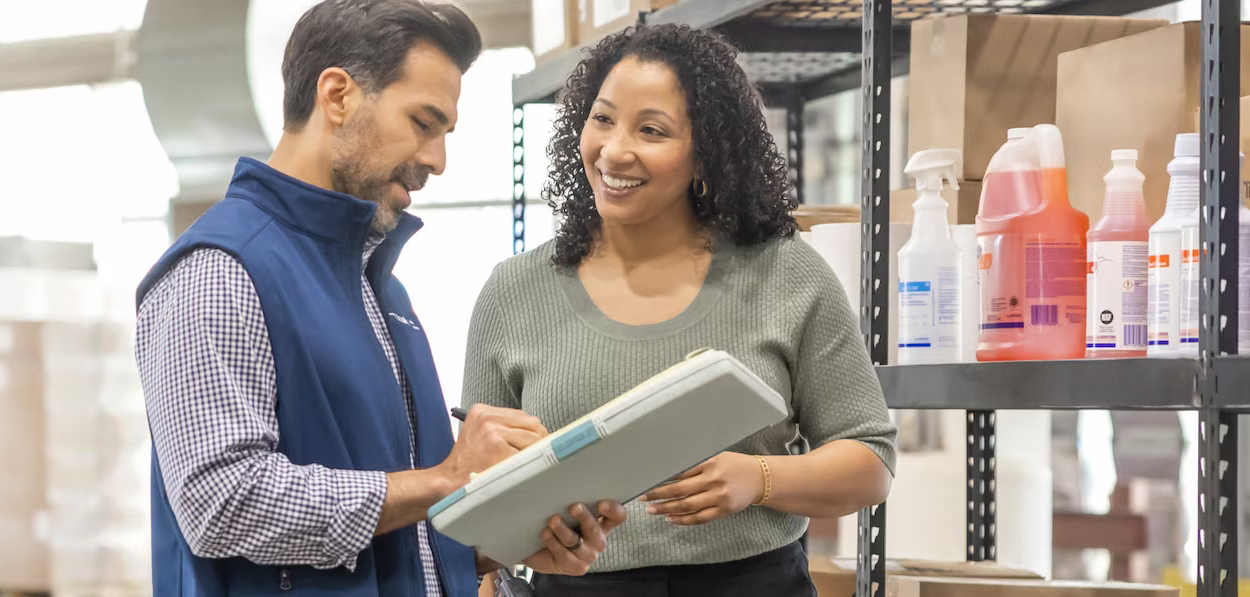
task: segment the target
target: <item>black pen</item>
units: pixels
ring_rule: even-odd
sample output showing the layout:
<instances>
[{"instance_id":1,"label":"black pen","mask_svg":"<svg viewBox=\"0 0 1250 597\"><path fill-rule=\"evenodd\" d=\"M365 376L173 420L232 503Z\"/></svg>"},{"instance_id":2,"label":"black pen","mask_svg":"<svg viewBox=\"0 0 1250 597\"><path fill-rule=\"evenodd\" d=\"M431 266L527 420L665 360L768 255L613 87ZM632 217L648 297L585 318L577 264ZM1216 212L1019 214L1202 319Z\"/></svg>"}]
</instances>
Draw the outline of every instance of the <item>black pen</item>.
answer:
<instances>
[{"instance_id":1,"label":"black pen","mask_svg":"<svg viewBox=\"0 0 1250 597\"><path fill-rule=\"evenodd\" d=\"M450 412L453 417L463 422L465 421L467 416L467 412L463 409L459 407L451 407Z\"/></svg>"}]
</instances>

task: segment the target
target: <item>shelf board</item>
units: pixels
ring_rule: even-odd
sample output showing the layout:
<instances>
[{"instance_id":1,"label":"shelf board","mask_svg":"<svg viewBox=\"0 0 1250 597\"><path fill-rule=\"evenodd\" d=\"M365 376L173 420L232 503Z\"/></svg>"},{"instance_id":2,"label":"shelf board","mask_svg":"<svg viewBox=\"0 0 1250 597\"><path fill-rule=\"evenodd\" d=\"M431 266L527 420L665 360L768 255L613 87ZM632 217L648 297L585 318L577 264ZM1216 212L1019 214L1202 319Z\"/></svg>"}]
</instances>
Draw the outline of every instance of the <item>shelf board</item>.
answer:
<instances>
[{"instance_id":1,"label":"shelf board","mask_svg":"<svg viewBox=\"0 0 1250 597\"><path fill-rule=\"evenodd\" d=\"M877 371L890 408L987 410L992 409L1042 409L1185 410L1197 408L1199 401L1197 390L1200 368L1197 359L1103 359L882 366Z\"/></svg>"},{"instance_id":2,"label":"shelf board","mask_svg":"<svg viewBox=\"0 0 1250 597\"><path fill-rule=\"evenodd\" d=\"M648 24L685 24L695 28L718 30L743 51L743 65L757 83L799 86L809 100L856 87L860 63L862 4L860 0L833 2L826 0L684 0L642 17ZM923 18L964 14L1010 13L1119 15L1160 6L1176 0L911 0L905 3L895 0L895 61L906 62L910 21ZM552 102L569 75L585 54L583 47L568 51L513 80L513 104ZM907 71L895 67L895 75Z\"/></svg>"}]
</instances>

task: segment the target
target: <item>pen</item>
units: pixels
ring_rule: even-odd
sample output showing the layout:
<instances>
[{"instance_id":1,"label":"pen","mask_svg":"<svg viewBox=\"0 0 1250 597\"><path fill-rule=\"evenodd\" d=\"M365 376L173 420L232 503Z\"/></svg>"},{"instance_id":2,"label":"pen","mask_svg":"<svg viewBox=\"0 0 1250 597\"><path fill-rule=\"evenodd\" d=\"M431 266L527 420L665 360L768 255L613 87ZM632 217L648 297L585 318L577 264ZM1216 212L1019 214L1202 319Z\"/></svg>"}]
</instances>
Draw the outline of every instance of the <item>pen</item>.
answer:
<instances>
[{"instance_id":1,"label":"pen","mask_svg":"<svg viewBox=\"0 0 1250 597\"><path fill-rule=\"evenodd\" d=\"M451 415L462 422L466 420L467 414L465 410L459 407L452 407L450 410Z\"/></svg>"}]
</instances>

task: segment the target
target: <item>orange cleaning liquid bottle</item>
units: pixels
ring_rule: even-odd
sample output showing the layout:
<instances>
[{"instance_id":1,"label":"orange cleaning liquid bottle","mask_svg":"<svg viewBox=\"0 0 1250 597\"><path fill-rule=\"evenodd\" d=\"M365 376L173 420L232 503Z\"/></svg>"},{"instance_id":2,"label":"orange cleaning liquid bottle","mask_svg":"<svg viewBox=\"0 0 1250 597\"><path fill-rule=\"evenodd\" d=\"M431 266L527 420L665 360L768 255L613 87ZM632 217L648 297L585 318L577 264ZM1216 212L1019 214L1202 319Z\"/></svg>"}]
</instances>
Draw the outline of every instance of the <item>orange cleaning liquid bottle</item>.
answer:
<instances>
[{"instance_id":1,"label":"orange cleaning liquid bottle","mask_svg":"<svg viewBox=\"0 0 1250 597\"><path fill-rule=\"evenodd\" d=\"M977 218L979 289L982 305L977 359L981 361L1065 359L1084 358L1086 346L1086 293L1088 216L1071 206L1067 196L1066 169L1060 132L1054 125L1042 124L1026 132L1013 129L1010 140L992 157L985 176Z\"/></svg>"}]
</instances>

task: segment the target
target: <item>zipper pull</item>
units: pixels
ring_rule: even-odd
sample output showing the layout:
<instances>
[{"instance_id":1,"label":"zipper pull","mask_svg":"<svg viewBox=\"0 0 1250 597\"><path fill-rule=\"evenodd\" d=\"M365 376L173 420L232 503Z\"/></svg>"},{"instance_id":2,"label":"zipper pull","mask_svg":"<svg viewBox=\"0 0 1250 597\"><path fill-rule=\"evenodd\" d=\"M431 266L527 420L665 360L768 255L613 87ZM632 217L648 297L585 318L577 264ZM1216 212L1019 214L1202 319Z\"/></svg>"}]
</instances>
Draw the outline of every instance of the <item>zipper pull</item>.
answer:
<instances>
[{"instance_id":1,"label":"zipper pull","mask_svg":"<svg viewBox=\"0 0 1250 597\"><path fill-rule=\"evenodd\" d=\"M284 568L280 570L280 582L279 586L281 590L288 591L292 589L292 585L288 569Z\"/></svg>"}]
</instances>

